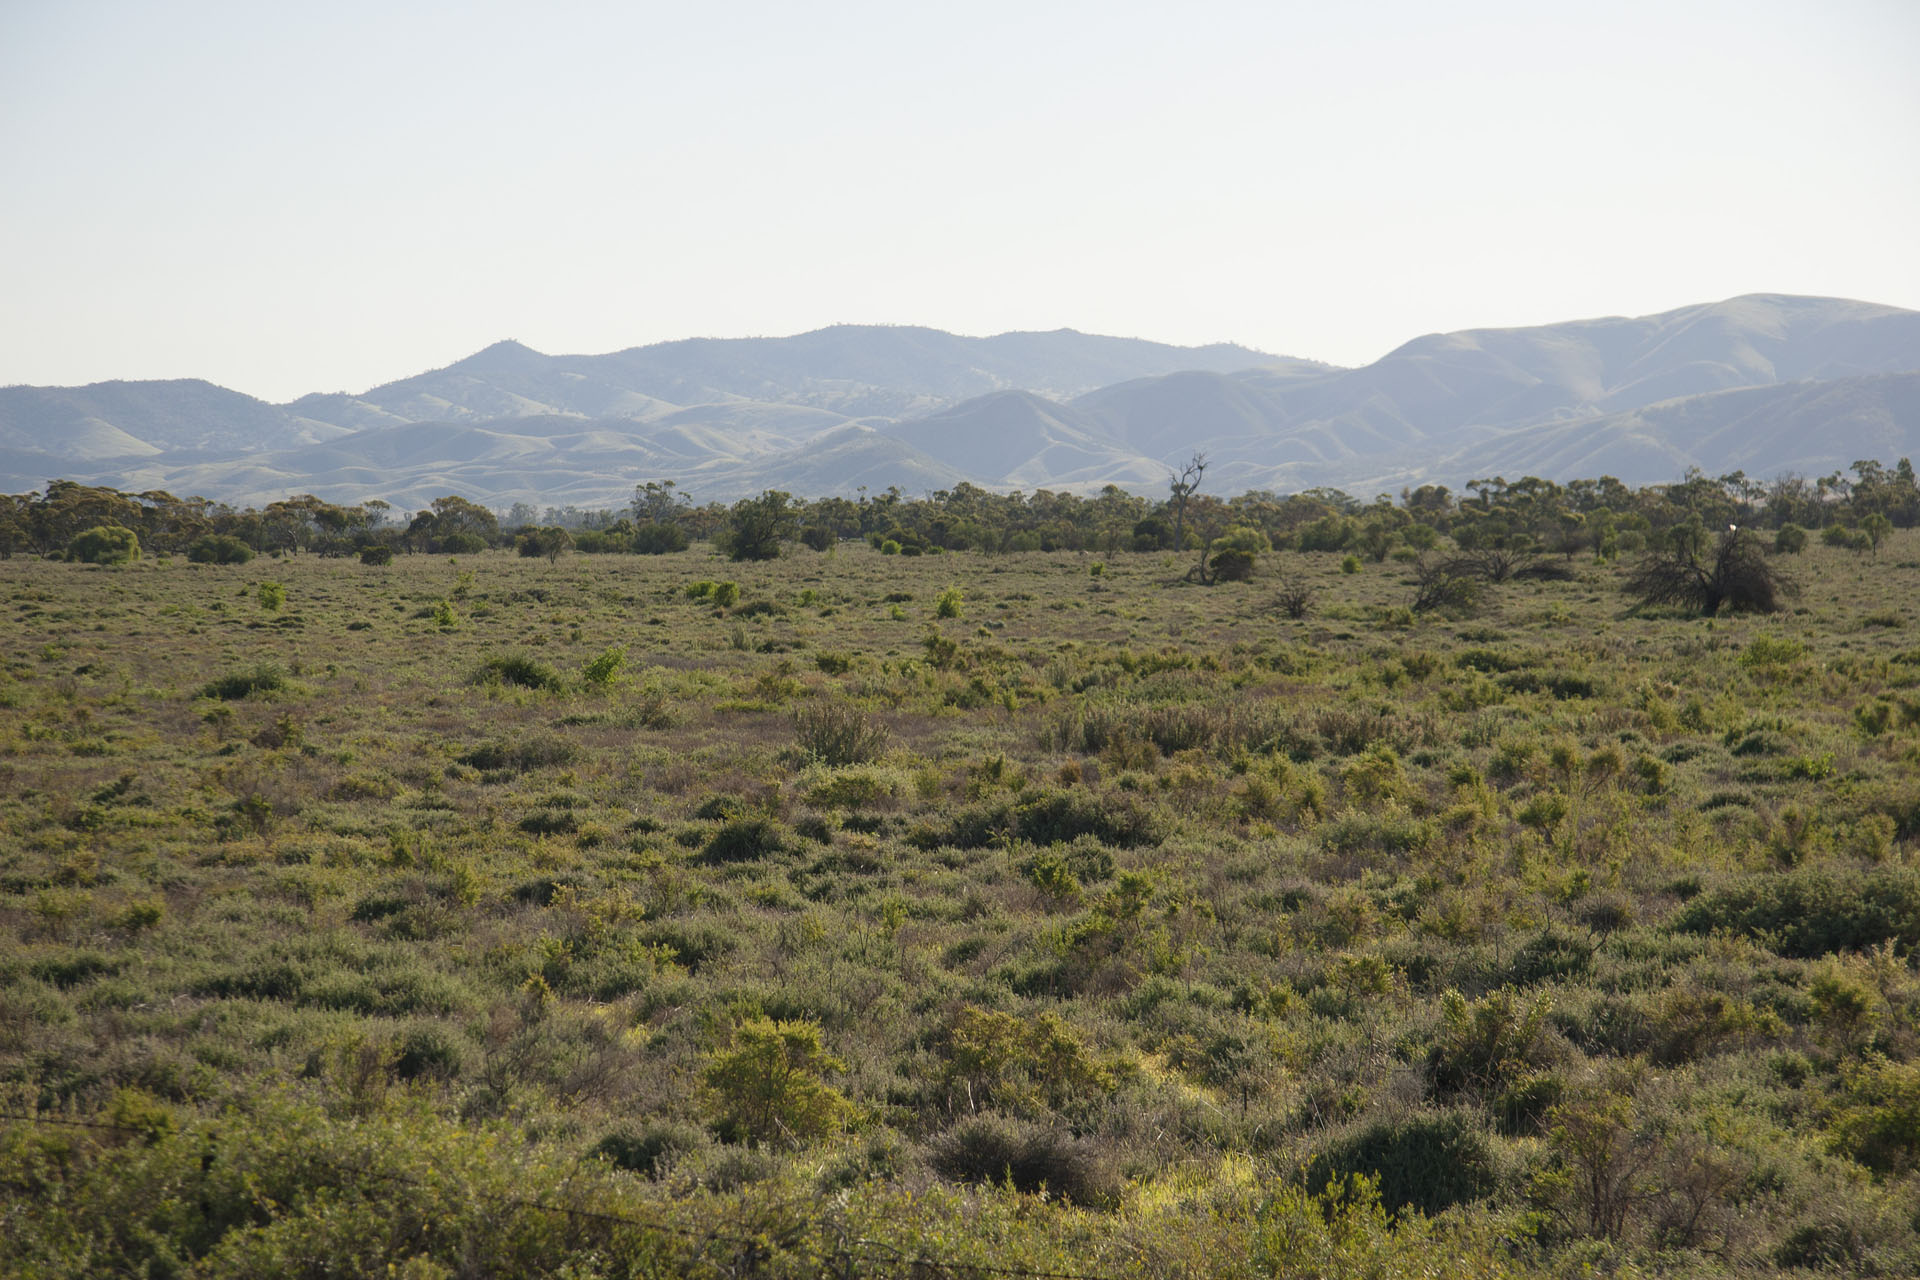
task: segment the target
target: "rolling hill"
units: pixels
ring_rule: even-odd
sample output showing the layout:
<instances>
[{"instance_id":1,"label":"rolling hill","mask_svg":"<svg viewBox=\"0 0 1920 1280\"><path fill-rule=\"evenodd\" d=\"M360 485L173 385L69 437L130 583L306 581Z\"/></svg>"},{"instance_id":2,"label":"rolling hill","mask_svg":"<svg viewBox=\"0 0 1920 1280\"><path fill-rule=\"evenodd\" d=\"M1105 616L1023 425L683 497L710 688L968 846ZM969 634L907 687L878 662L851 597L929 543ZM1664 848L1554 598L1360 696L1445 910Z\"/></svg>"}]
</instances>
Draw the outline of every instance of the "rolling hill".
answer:
<instances>
[{"instance_id":1,"label":"rolling hill","mask_svg":"<svg viewBox=\"0 0 1920 1280\"><path fill-rule=\"evenodd\" d=\"M1363 367L1346 369L1224 345L1189 348L1064 330L973 338L917 327L837 326L787 338L687 339L601 355L548 355L506 340L445 367L355 394L315 394L276 406L197 380L0 389L0 487L25 492L56 476L256 504L301 491L344 502L379 496L407 508L453 492L490 505L618 505L642 480L674 478L699 501L726 500L774 487L806 495L946 487L963 480L994 489L1161 489L1169 468L1205 451L1221 491L1338 485L1364 494L1429 481L1457 485L1479 475L1615 476L1634 484L1672 479L1692 465L1714 474L1828 473L1863 457L1920 456L1920 313L1843 299L1757 294L1648 316L1423 335Z\"/></svg>"}]
</instances>

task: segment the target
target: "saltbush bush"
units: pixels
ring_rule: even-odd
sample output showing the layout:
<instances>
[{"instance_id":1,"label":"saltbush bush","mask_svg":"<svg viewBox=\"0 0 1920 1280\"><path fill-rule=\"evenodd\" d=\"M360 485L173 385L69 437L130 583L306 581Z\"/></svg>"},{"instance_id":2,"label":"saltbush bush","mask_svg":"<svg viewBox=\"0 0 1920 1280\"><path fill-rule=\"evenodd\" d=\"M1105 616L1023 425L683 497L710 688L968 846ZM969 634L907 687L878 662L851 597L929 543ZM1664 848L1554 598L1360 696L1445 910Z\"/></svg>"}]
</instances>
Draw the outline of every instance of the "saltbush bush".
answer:
<instances>
[{"instance_id":1,"label":"saltbush bush","mask_svg":"<svg viewBox=\"0 0 1920 1280\"><path fill-rule=\"evenodd\" d=\"M889 734L885 727L854 706L840 702L826 701L803 706L794 712L793 719L798 749L811 759L831 768L874 762L888 750Z\"/></svg>"},{"instance_id":2,"label":"saltbush bush","mask_svg":"<svg viewBox=\"0 0 1920 1280\"><path fill-rule=\"evenodd\" d=\"M1702 934L1727 930L1758 939L1782 956L1809 958L1837 951L1860 950L1890 942L1906 950L1920 943L1920 869L1886 868L1844 876L1819 868L1743 877L1693 899L1674 918L1675 929Z\"/></svg>"},{"instance_id":3,"label":"saltbush bush","mask_svg":"<svg viewBox=\"0 0 1920 1280\"><path fill-rule=\"evenodd\" d=\"M507 684L541 691L558 692L562 686L561 678L551 667L524 653L510 653L487 658L472 676L472 684Z\"/></svg>"},{"instance_id":4,"label":"saltbush bush","mask_svg":"<svg viewBox=\"0 0 1920 1280\"><path fill-rule=\"evenodd\" d=\"M140 548L138 538L134 531L116 526L95 526L74 536L67 545L67 557L70 561L100 565L128 564L140 558Z\"/></svg>"},{"instance_id":5,"label":"saltbush bush","mask_svg":"<svg viewBox=\"0 0 1920 1280\"><path fill-rule=\"evenodd\" d=\"M931 1160L937 1172L958 1181L1005 1185L1028 1194L1042 1193L1071 1204L1100 1207L1117 1202L1121 1184L1109 1158L1094 1143L1049 1126L983 1114L963 1121L934 1140Z\"/></svg>"},{"instance_id":6,"label":"saltbush bush","mask_svg":"<svg viewBox=\"0 0 1920 1280\"><path fill-rule=\"evenodd\" d=\"M571 742L552 734L538 734L513 743L493 742L482 743L457 758L461 763L486 772L508 771L522 773L542 768L565 766L578 758L578 748Z\"/></svg>"},{"instance_id":7,"label":"saltbush bush","mask_svg":"<svg viewBox=\"0 0 1920 1280\"><path fill-rule=\"evenodd\" d=\"M249 545L237 538L227 535L203 535L192 542L188 549L188 559L195 563L222 564L243 564L254 558L255 553Z\"/></svg>"},{"instance_id":8,"label":"saltbush bush","mask_svg":"<svg viewBox=\"0 0 1920 1280\"><path fill-rule=\"evenodd\" d=\"M198 696L223 700L240 700L256 694L267 694L279 691L286 687L286 677L277 664L265 661L244 670L227 674L212 681L200 689Z\"/></svg>"},{"instance_id":9,"label":"saltbush bush","mask_svg":"<svg viewBox=\"0 0 1920 1280\"><path fill-rule=\"evenodd\" d=\"M721 864L758 861L781 856L792 851L794 846L790 831L776 820L761 816L735 818L727 822L707 841L700 855L702 861L711 864Z\"/></svg>"},{"instance_id":10,"label":"saltbush bush","mask_svg":"<svg viewBox=\"0 0 1920 1280\"><path fill-rule=\"evenodd\" d=\"M1469 1203L1487 1197L1498 1188L1500 1177L1494 1142L1483 1125L1461 1111L1439 1113L1422 1112L1371 1121L1334 1138L1308 1165L1304 1175L1310 1190L1359 1173L1376 1179L1381 1203L1391 1210L1411 1209L1431 1215L1457 1204Z\"/></svg>"}]
</instances>

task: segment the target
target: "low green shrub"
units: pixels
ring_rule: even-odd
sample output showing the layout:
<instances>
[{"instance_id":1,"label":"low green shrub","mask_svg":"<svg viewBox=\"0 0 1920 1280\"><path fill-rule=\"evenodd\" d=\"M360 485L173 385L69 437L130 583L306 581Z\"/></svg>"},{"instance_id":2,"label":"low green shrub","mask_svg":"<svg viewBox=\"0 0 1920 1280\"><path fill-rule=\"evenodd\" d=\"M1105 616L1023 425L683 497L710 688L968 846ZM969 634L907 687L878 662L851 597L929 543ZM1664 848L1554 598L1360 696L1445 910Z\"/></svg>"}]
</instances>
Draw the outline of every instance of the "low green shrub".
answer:
<instances>
[{"instance_id":1,"label":"low green shrub","mask_svg":"<svg viewBox=\"0 0 1920 1280\"><path fill-rule=\"evenodd\" d=\"M134 531L117 526L96 526L77 534L69 541L66 554L69 561L100 565L118 565L131 563L139 559L141 554L138 538Z\"/></svg>"},{"instance_id":2,"label":"low green shrub","mask_svg":"<svg viewBox=\"0 0 1920 1280\"><path fill-rule=\"evenodd\" d=\"M669 554L686 550L690 544L690 538L687 532L674 522L650 521L637 526L630 538L631 551L636 554L653 555Z\"/></svg>"},{"instance_id":3,"label":"low green shrub","mask_svg":"<svg viewBox=\"0 0 1920 1280\"><path fill-rule=\"evenodd\" d=\"M825 809L865 809L890 805L902 795L910 792L910 782L904 773L892 769L856 765L812 770L802 776L798 788L808 804Z\"/></svg>"},{"instance_id":4,"label":"low green shrub","mask_svg":"<svg viewBox=\"0 0 1920 1280\"><path fill-rule=\"evenodd\" d=\"M1458 1110L1442 1113L1422 1112L1365 1123L1335 1138L1306 1166L1305 1177L1309 1190L1359 1173L1376 1179L1380 1202L1391 1211L1410 1209L1431 1215L1458 1204L1470 1203L1495 1193L1501 1181L1494 1141L1481 1124Z\"/></svg>"},{"instance_id":5,"label":"low green shrub","mask_svg":"<svg viewBox=\"0 0 1920 1280\"><path fill-rule=\"evenodd\" d=\"M1844 877L1823 869L1804 869L1743 877L1693 899L1673 917L1676 931L1705 934L1726 930L1760 940L1780 955L1807 959L1838 951L1859 950L1891 942L1906 950L1920 943L1920 869L1884 868Z\"/></svg>"},{"instance_id":6,"label":"low green shrub","mask_svg":"<svg viewBox=\"0 0 1920 1280\"><path fill-rule=\"evenodd\" d=\"M246 563L254 558L255 552L250 546L236 537L210 534L195 539L189 546L187 555L189 560L194 563L230 565Z\"/></svg>"},{"instance_id":7,"label":"low green shrub","mask_svg":"<svg viewBox=\"0 0 1920 1280\"><path fill-rule=\"evenodd\" d=\"M393 1069L395 1075L404 1080L451 1080L459 1076L465 1065L466 1048L461 1037L449 1027L439 1023L419 1023L407 1029L395 1046Z\"/></svg>"},{"instance_id":8,"label":"low green shrub","mask_svg":"<svg viewBox=\"0 0 1920 1280\"><path fill-rule=\"evenodd\" d=\"M585 665L582 672L582 680L589 686L605 686L615 682L626 663L627 650L620 646L610 646Z\"/></svg>"},{"instance_id":9,"label":"low green shrub","mask_svg":"<svg viewBox=\"0 0 1920 1280\"><path fill-rule=\"evenodd\" d=\"M1544 997L1526 998L1505 987L1477 1000L1470 1000L1456 990L1446 990L1441 999L1442 1024L1427 1057L1434 1092L1442 1098L1463 1094L1494 1095L1533 1069L1551 1064L1553 1054L1548 1022L1552 1002Z\"/></svg>"},{"instance_id":10,"label":"low green shrub","mask_svg":"<svg viewBox=\"0 0 1920 1280\"><path fill-rule=\"evenodd\" d=\"M734 1029L731 1043L714 1053L701 1073L701 1082L716 1133L725 1141L790 1144L821 1138L841 1128L852 1115L852 1107L841 1093L820 1078L824 1073L845 1071L845 1065L825 1051L818 1026L803 1021L783 1021L761 1017L748 1020Z\"/></svg>"},{"instance_id":11,"label":"low green shrub","mask_svg":"<svg viewBox=\"0 0 1920 1280\"><path fill-rule=\"evenodd\" d=\"M758 861L781 856L793 851L795 846L788 829L776 820L760 816L736 818L727 822L707 841L700 854L700 861L710 864L723 864Z\"/></svg>"},{"instance_id":12,"label":"low green shrub","mask_svg":"<svg viewBox=\"0 0 1920 1280\"><path fill-rule=\"evenodd\" d=\"M557 692L563 687L559 674L550 667L525 653L509 653L488 658L476 671L470 681L475 684L507 684L540 691Z\"/></svg>"},{"instance_id":13,"label":"low green shrub","mask_svg":"<svg viewBox=\"0 0 1920 1280\"><path fill-rule=\"evenodd\" d=\"M269 694L283 690L286 686L286 677L277 664L267 662L217 678L201 688L197 696L223 700L239 700L258 694Z\"/></svg>"},{"instance_id":14,"label":"low green shrub","mask_svg":"<svg viewBox=\"0 0 1920 1280\"><path fill-rule=\"evenodd\" d=\"M590 1148L588 1154L608 1162L621 1169L651 1178L661 1177L677 1157L706 1147L708 1140L701 1130L689 1124L673 1121L659 1121L633 1129L619 1129L605 1135Z\"/></svg>"}]
</instances>

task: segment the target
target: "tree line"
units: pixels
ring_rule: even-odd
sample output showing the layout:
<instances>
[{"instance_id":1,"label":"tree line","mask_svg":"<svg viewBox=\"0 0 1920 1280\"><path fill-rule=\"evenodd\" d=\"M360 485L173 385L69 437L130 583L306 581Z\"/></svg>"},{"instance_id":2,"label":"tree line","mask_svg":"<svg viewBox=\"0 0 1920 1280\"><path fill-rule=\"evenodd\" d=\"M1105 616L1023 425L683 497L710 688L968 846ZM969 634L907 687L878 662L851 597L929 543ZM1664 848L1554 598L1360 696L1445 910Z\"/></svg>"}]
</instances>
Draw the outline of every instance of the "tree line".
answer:
<instances>
[{"instance_id":1,"label":"tree line","mask_svg":"<svg viewBox=\"0 0 1920 1280\"><path fill-rule=\"evenodd\" d=\"M1773 531L1783 551L1815 532L1830 543L1872 550L1891 529L1920 525L1920 486L1908 458L1890 467L1869 459L1815 480L1793 474L1762 482L1738 472L1714 478L1692 469L1678 482L1632 487L1612 477L1558 483L1536 477L1477 479L1458 492L1431 483L1364 500L1337 489L1313 488L1288 495L1255 489L1227 499L1204 490L1206 459L1196 455L1157 500L1110 485L1090 496L1051 491L996 493L967 483L913 497L898 490L806 500L775 489L731 504L694 504L672 479L642 483L624 509L514 507L503 514L454 494L408 514L377 498L347 506L300 494L253 509L157 490L134 493L58 479L39 492L0 497L0 558L19 554L113 561L146 552L228 563L260 554L359 555L372 560L408 553L468 554L500 546L554 559L567 549L590 554L672 552L705 540L738 559L769 559L794 542L825 552L844 539L863 539L886 553L1062 551L1200 553L1195 572L1202 581L1246 576L1256 556L1270 549L1339 552L1373 560L1428 551L1447 538L1459 550L1612 557L1735 526Z\"/></svg>"}]
</instances>

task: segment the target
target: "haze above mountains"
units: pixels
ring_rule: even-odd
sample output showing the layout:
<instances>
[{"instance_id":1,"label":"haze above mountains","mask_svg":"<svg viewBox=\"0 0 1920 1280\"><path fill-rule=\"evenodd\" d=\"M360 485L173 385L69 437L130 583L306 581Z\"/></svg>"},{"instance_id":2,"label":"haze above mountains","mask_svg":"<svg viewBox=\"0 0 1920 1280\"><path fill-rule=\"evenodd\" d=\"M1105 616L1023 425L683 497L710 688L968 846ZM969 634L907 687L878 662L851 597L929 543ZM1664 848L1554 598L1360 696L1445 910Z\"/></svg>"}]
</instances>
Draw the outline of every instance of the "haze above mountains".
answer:
<instances>
[{"instance_id":1,"label":"haze above mountains","mask_svg":"<svg viewBox=\"0 0 1920 1280\"><path fill-rule=\"evenodd\" d=\"M0 489L24 493L57 477L255 505L304 491L344 503L378 497L411 509L451 492L488 504L621 506L641 481L672 478L698 502L732 499L776 487L807 498L897 486L916 494L966 481L989 488L1163 491L1169 470L1204 450L1211 492L1339 486L1364 497L1410 484L1532 474L1556 480L1613 475L1633 485L1675 480L1691 465L1713 474L1826 474L1859 459L1920 456L1920 312L1840 299L1754 295L1647 316L1428 335L1353 370L1226 345L1190 348L1062 331L971 338L915 327L838 326L788 338L692 339L591 356L548 356L509 340L446 367L356 394L315 394L278 406L197 379L0 389Z\"/></svg>"}]
</instances>

